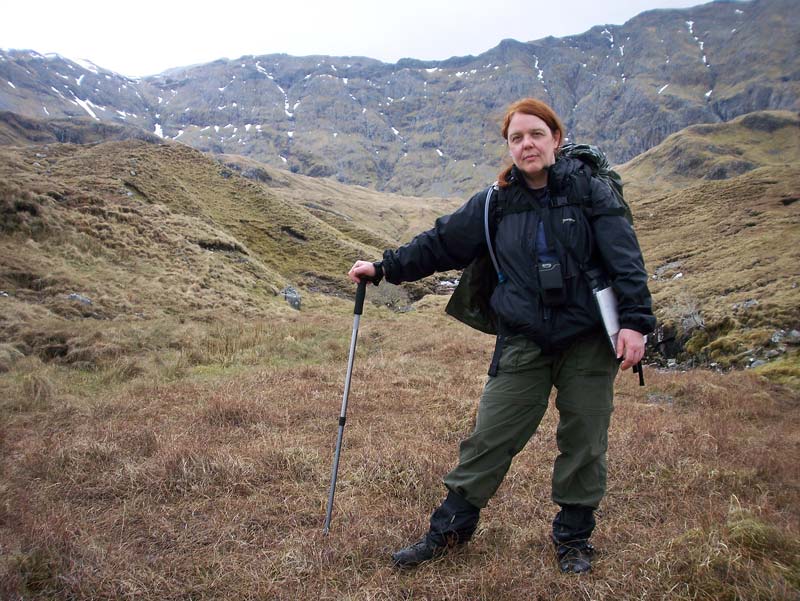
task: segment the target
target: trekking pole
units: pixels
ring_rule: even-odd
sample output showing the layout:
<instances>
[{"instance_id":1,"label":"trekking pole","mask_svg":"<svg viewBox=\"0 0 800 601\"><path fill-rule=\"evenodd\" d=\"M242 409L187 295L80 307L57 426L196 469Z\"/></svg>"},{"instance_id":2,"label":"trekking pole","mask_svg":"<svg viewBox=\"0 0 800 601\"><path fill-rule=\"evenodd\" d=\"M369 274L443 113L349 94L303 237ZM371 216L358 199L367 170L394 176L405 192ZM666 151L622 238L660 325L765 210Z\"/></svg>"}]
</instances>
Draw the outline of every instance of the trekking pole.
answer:
<instances>
[{"instance_id":1,"label":"trekking pole","mask_svg":"<svg viewBox=\"0 0 800 601\"><path fill-rule=\"evenodd\" d=\"M368 280L362 276L357 288L355 303L353 328L350 347L341 411L338 424L338 433L332 470L330 487L323 533L327 536L329 530L333 505L342 443L347 409L349 391L357 339L359 323L363 308Z\"/></svg>"}]
</instances>

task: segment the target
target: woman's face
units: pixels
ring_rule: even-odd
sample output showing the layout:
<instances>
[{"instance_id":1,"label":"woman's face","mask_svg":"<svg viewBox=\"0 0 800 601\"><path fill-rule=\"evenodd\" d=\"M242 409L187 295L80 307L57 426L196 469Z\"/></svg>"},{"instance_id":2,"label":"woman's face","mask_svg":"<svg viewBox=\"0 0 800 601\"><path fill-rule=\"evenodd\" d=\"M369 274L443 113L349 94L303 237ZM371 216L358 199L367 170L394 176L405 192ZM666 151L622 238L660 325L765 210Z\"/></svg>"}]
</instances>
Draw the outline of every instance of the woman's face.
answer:
<instances>
[{"instance_id":1,"label":"woman's face","mask_svg":"<svg viewBox=\"0 0 800 601\"><path fill-rule=\"evenodd\" d=\"M529 187L539 188L547 185L547 173L546 168L555 162L555 153L560 143L558 132L554 134L542 119L533 115L517 112L512 117L509 123L507 138L510 154L515 165L522 173Z\"/></svg>"}]
</instances>

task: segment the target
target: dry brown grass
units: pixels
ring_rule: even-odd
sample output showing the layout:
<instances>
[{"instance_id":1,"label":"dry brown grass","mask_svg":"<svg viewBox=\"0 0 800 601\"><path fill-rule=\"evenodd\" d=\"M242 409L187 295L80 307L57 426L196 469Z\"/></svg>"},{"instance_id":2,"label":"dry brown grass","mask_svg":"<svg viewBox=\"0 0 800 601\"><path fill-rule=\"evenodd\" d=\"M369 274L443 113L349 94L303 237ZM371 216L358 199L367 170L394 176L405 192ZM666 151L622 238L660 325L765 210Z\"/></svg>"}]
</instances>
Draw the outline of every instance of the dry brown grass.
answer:
<instances>
[{"instance_id":1,"label":"dry brown grass","mask_svg":"<svg viewBox=\"0 0 800 601\"><path fill-rule=\"evenodd\" d=\"M28 401L3 410L0 440L0 596L5 599L597 599L796 599L800 585L800 497L797 452L800 445L798 396L751 373L647 372L648 386L640 390L631 374L620 375L610 443L610 488L600 512L595 540L600 552L593 575L573 577L559 575L547 537L554 510L549 495L556 415L552 409L484 514L475 540L464 550L408 573L391 569L387 553L422 534L430 511L444 494L439 478L454 464L458 441L470 431L491 348L491 340L442 316L440 299L426 299L417 312L399 315L368 304L362 322L331 533L321 535L352 320L352 303L317 299L315 308L248 328L212 323L163 334L183 340L183 366L166 378L149 355L141 354L132 363L83 374L79 369L16 363L2 382L19 381Z\"/></svg>"}]
</instances>

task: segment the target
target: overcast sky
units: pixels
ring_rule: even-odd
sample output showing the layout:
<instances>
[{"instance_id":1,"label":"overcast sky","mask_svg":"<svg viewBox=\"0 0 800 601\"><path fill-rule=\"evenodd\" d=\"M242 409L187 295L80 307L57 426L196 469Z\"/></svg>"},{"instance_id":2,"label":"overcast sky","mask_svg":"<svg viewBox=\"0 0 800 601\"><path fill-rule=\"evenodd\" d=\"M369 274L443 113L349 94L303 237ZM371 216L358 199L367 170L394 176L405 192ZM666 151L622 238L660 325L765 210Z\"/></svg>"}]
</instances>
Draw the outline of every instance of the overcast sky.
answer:
<instances>
[{"instance_id":1,"label":"overcast sky","mask_svg":"<svg viewBox=\"0 0 800 601\"><path fill-rule=\"evenodd\" d=\"M580 33L600 24L620 25L642 11L657 8L683 8L704 3L697 0L555 0L544 2L532 0L402 0L391 2L376 0L319 0L240 2L191 2L140 0L130 2L47 0L6 2L0 21L0 47L60 54L71 59L86 59L126 76L143 76L159 73L169 68L255 54L285 53L297 56L320 54L339 56L365 56L393 63L404 57L431 60L482 53L507 38L528 42L551 35L558 37Z\"/></svg>"}]
</instances>

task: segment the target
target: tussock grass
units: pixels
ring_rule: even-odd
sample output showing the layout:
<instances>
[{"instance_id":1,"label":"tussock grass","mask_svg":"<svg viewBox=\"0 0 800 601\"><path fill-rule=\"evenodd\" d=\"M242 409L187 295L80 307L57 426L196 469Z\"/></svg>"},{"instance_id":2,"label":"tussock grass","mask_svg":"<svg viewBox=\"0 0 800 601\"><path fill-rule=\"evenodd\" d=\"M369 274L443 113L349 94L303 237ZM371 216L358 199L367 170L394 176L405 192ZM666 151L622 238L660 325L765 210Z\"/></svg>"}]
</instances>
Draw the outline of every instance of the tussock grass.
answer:
<instances>
[{"instance_id":1,"label":"tussock grass","mask_svg":"<svg viewBox=\"0 0 800 601\"><path fill-rule=\"evenodd\" d=\"M757 372L767 377L772 381L786 385L790 387L796 391L800 391L800 356L797 352L786 357L769 364L757 368Z\"/></svg>"},{"instance_id":2,"label":"tussock grass","mask_svg":"<svg viewBox=\"0 0 800 601\"><path fill-rule=\"evenodd\" d=\"M125 598L156 599L214 598L259 599L794 599L798 594L799 472L795 461L800 418L797 393L749 373L648 371L648 386L640 390L631 374L620 374L610 441L609 491L599 513L595 542L600 552L593 575L573 578L558 573L548 535L555 509L549 497L557 415L552 407L485 512L473 543L458 552L408 573L391 569L387 553L423 534L429 514L445 494L440 479L456 461L458 441L470 432L493 341L441 315L441 300L425 298L411 313L399 314L368 304L361 324L331 534L321 535L352 323L352 302L311 297L308 312L280 315L248 328L235 321L158 322L163 339L181 342L170 354L158 346L86 371L21 360L2 376L20 381L44 367L53 392L46 402L28 402L2 412L0 511L0 592L7 599ZM155 368L159 356L166 365L182 357L182 367L167 378Z\"/></svg>"},{"instance_id":3,"label":"tussock grass","mask_svg":"<svg viewBox=\"0 0 800 601\"><path fill-rule=\"evenodd\" d=\"M43 364L38 358L23 358L14 362L13 367L8 368L2 379L6 384L3 397L0 397L0 411L27 411L47 409L57 394L56 385L53 378L54 370Z\"/></svg>"},{"instance_id":4,"label":"tussock grass","mask_svg":"<svg viewBox=\"0 0 800 601\"><path fill-rule=\"evenodd\" d=\"M796 539L775 527L762 521L749 511L738 507L734 496L727 520L723 527L695 528L670 541L670 550L680 552L684 559L674 565L684 580L686 590L694 592L698 598L729 599L795 599L800 583L800 547Z\"/></svg>"},{"instance_id":5,"label":"tussock grass","mask_svg":"<svg viewBox=\"0 0 800 601\"><path fill-rule=\"evenodd\" d=\"M463 203L465 199L409 196L380 192L361 186L343 185L330 178L311 177L275 168L242 156L222 155L218 158L226 165L248 177L262 182L275 193L307 209L314 215L348 236L376 249L382 249L405 242L421 231L430 228L437 217L451 212Z\"/></svg>"}]
</instances>

